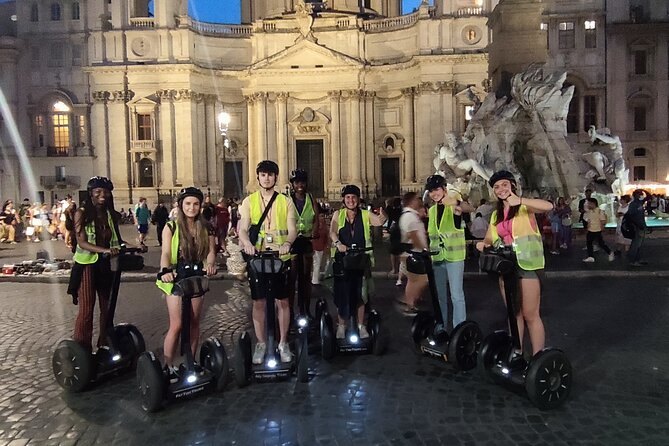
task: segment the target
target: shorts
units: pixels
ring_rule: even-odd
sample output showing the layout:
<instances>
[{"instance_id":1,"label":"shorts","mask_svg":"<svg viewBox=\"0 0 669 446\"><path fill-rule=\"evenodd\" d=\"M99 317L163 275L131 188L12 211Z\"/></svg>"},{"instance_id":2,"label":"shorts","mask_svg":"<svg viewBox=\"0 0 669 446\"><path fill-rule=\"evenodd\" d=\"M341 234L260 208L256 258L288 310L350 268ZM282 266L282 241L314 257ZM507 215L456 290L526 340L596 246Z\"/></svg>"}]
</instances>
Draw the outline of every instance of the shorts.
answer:
<instances>
[{"instance_id":1,"label":"shorts","mask_svg":"<svg viewBox=\"0 0 669 446\"><path fill-rule=\"evenodd\" d=\"M544 276L544 270L542 269L530 271L522 269L523 268L518 267L518 275L519 279L533 279L542 280Z\"/></svg>"},{"instance_id":2,"label":"shorts","mask_svg":"<svg viewBox=\"0 0 669 446\"><path fill-rule=\"evenodd\" d=\"M147 234L149 229L149 225L147 224L139 224L138 227L138 232L142 234Z\"/></svg>"},{"instance_id":3,"label":"shorts","mask_svg":"<svg viewBox=\"0 0 669 446\"><path fill-rule=\"evenodd\" d=\"M258 272L247 263L247 272L251 293L252 300L261 300L267 298L270 291L276 300L282 300L288 297L290 269L289 262L282 262L282 267L278 273L268 273L268 277L263 277L263 274Z\"/></svg>"}]
</instances>

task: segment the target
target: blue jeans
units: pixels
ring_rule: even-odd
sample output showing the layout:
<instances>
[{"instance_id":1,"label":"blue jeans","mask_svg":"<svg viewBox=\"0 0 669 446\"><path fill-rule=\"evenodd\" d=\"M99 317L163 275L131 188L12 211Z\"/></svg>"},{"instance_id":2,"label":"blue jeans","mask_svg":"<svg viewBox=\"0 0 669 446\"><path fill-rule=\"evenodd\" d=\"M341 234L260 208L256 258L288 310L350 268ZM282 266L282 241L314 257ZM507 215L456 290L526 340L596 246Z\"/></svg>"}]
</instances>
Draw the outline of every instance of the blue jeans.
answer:
<instances>
[{"instance_id":1,"label":"blue jeans","mask_svg":"<svg viewBox=\"0 0 669 446\"><path fill-rule=\"evenodd\" d=\"M448 285L450 289L453 308L453 320L452 318L453 327L466 320L466 311L464 291L463 289L464 261L453 262L443 261L434 264L434 272L439 302L445 327L448 322L448 295L446 287Z\"/></svg>"}]
</instances>

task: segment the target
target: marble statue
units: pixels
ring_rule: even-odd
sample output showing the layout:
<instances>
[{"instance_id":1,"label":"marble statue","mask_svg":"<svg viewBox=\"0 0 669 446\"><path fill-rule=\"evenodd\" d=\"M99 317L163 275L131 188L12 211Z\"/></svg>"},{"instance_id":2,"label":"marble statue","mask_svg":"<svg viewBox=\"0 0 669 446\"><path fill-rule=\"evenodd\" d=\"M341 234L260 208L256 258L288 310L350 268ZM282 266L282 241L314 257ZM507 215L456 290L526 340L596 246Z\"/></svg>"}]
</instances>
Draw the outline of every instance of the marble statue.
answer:
<instances>
[{"instance_id":1,"label":"marble statue","mask_svg":"<svg viewBox=\"0 0 669 446\"><path fill-rule=\"evenodd\" d=\"M528 193L546 197L575 196L588 186L605 193L621 193L627 182L628 171L625 166L621 141L605 129L590 128L591 144L571 143L567 140L566 119L574 91L574 86L565 87L566 72L552 72L539 65L533 65L511 78L510 89L505 96L498 93L489 93L482 102L476 102L476 111L469 122L463 137L459 138L450 133L445 134L444 143L435 148L434 166L436 173L444 175L450 184L466 183L471 187L485 188L485 182L495 170L505 169L515 173L520 180L520 186ZM480 190L482 196L488 195L487 191Z\"/></svg>"}]
</instances>

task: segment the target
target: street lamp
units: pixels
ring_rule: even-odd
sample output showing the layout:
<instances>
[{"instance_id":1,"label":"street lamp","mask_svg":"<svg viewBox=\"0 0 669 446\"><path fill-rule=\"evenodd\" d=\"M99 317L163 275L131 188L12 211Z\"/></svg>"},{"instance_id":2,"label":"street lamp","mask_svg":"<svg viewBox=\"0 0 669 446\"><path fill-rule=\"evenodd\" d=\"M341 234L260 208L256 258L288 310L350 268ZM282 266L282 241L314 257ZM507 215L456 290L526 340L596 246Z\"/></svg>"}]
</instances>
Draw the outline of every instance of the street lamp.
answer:
<instances>
[{"instance_id":1,"label":"street lamp","mask_svg":"<svg viewBox=\"0 0 669 446\"><path fill-rule=\"evenodd\" d=\"M227 149L229 148L229 140L227 136L229 125L231 121L231 117L229 113L223 111L218 114L218 124L220 133L223 138L224 148Z\"/></svg>"}]
</instances>

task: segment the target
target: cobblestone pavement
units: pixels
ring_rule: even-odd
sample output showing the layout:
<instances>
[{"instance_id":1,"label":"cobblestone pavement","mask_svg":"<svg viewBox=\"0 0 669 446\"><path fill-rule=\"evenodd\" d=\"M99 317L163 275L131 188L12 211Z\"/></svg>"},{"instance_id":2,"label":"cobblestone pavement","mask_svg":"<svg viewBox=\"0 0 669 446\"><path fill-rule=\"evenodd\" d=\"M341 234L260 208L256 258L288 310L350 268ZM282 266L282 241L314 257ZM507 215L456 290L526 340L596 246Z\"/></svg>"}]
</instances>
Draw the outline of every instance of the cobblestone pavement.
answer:
<instances>
[{"instance_id":1,"label":"cobblestone pavement","mask_svg":"<svg viewBox=\"0 0 669 446\"><path fill-rule=\"evenodd\" d=\"M572 360L576 382L569 402L553 412L540 412L525 398L486 382L476 374L456 373L447 365L414 354L409 338L409 318L402 317L393 303L400 291L388 281L378 281L376 304L391 334L389 350L384 356L337 357L330 364L310 355L311 378L308 384L289 382L252 385L240 390L231 382L224 392L175 404L156 414L148 415L141 410L132 375L115 378L78 395L65 395L52 378L51 355L57 341L70 336L76 309L64 295L65 285L0 283L0 369L4 377L0 383L0 444L78 444L345 445L549 445L631 445L665 445L669 436L669 332L665 329L669 314L669 288L663 279L636 280L608 279L570 280L547 280L542 308L549 344L562 347ZM213 281L203 322L203 336L219 335L228 349L233 335L248 326L248 298L245 283L230 281ZM149 283L123 283L117 320L131 322L141 329L149 349L159 349L166 326L166 309L154 286ZM465 280L469 316L480 323L484 333L505 327L504 309L494 281L479 278Z\"/></svg>"}]
</instances>

